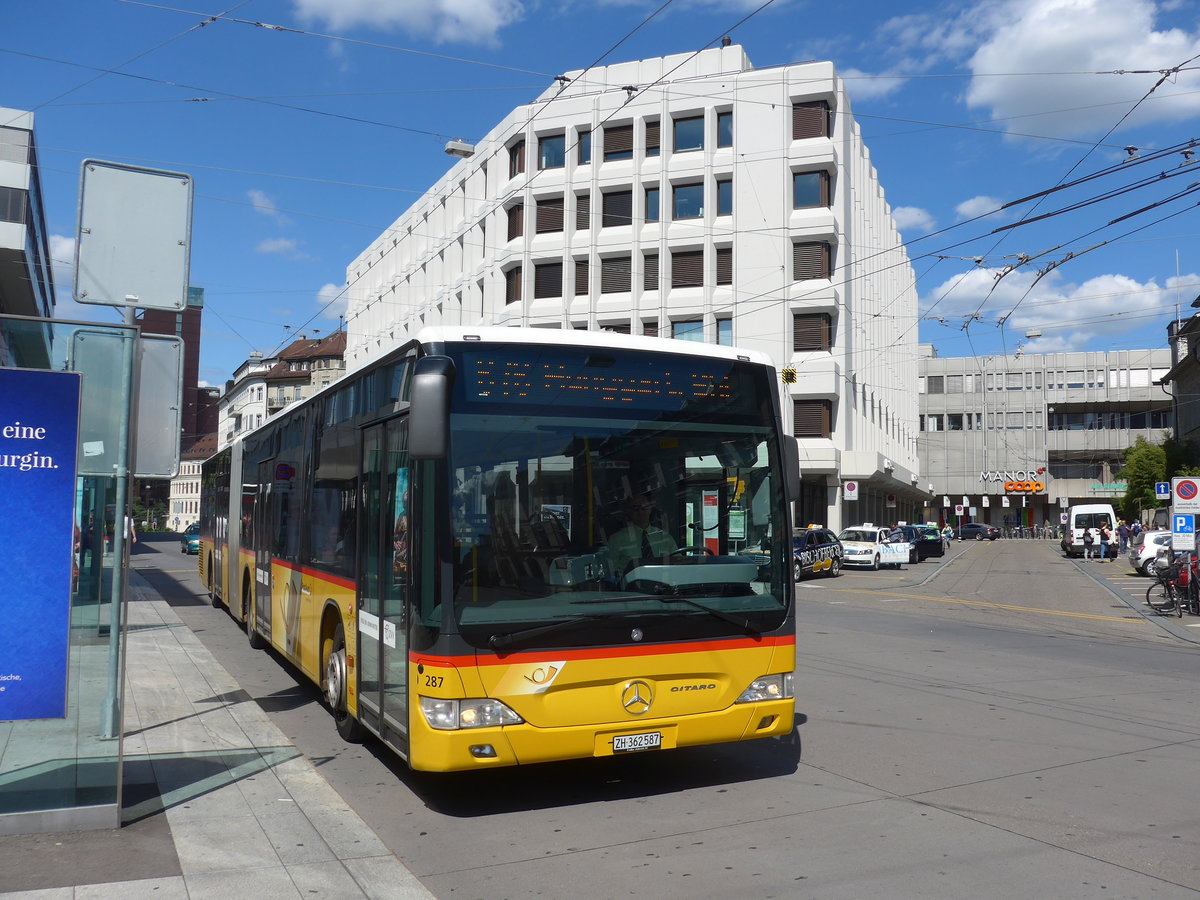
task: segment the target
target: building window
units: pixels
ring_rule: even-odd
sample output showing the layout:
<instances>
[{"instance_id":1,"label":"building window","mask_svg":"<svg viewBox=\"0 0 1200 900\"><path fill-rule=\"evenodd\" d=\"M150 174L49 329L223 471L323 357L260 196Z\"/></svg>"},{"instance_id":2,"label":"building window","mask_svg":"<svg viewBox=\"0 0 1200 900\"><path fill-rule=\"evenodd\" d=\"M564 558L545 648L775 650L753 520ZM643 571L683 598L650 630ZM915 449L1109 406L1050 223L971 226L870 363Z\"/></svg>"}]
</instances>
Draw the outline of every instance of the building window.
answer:
<instances>
[{"instance_id":1,"label":"building window","mask_svg":"<svg viewBox=\"0 0 1200 900\"><path fill-rule=\"evenodd\" d=\"M654 121L647 121L645 125L645 157L656 157L660 155L660 122L656 120Z\"/></svg>"},{"instance_id":2,"label":"building window","mask_svg":"<svg viewBox=\"0 0 1200 900\"><path fill-rule=\"evenodd\" d=\"M591 142L592 132L589 130L583 130L578 133L577 152L577 163L581 165L591 163Z\"/></svg>"},{"instance_id":3,"label":"building window","mask_svg":"<svg viewBox=\"0 0 1200 900\"><path fill-rule=\"evenodd\" d=\"M1084 372L1080 370L1066 372L1066 387L1069 389L1082 389L1084 386Z\"/></svg>"},{"instance_id":4,"label":"building window","mask_svg":"<svg viewBox=\"0 0 1200 900\"><path fill-rule=\"evenodd\" d=\"M506 305L521 301L522 284L521 283L521 266L509 270L504 273L506 282L505 297Z\"/></svg>"},{"instance_id":5,"label":"building window","mask_svg":"<svg viewBox=\"0 0 1200 900\"><path fill-rule=\"evenodd\" d=\"M717 215L732 215L733 198L732 180L728 179L721 179L716 182L718 203L717 208Z\"/></svg>"},{"instance_id":6,"label":"building window","mask_svg":"<svg viewBox=\"0 0 1200 900\"><path fill-rule=\"evenodd\" d=\"M700 320L681 320L672 323L672 337L677 340L691 341L696 342L703 342L704 338L703 322Z\"/></svg>"},{"instance_id":7,"label":"building window","mask_svg":"<svg viewBox=\"0 0 1200 900\"><path fill-rule=\"evenodd\" d=\"M962 413L957 414L951 413L946 415L946 431L960 431L964 430L964 418Z\"/></svg>"},{"instance_id":8,"label":"building window","mask_svg":"<svg viewBox=\"0 0 1200 900\"><path fill-rule=\"evenodd\" d=\"M0 161L13 162L22 165L28 165L30 161L30 154L31 132L27 130L0 126Z\"/></svg>"},{"instance_id":9,"label":"building window","mask_svg":"<svg viewBox=\"0 0 1200 900\"><path fill-rule=\"evenodd\" d=\"M832 411L831 402L827 400L794 400L793 405L793 435L798 438L831 438L832 424Z\"/></svg>"},{"instance_id":10,"label":"building window","mask_svg":"<svg viewBox=\"0 0 1200 900\"><path fill-rule=\"evenodd\" d=\"M703 251L688 251L684 252L673 252L671 258L671 284L672 288L698 287L703 285Z\"/></svg>"},{"instance_id":11,"label":"building window","mask_svg":"<svg viewBox=\"0 0 1200 900\"><path fill-rule=\"evenodd\" d=\"M945 394L959 394L963 393L963 375L945 375Z\"/></svg>"},{"instance_id":12,"label":"building window","mask_svg":"<svg viewBox=\"0 0 1200 900\"><path fill-rule=\"evenodd\" d=\"M648 253L643 255L643 291L659 291L659 257L657 253Z\"/></svg>"},{"instance_id":13,"label":"building window","mask_svg":"<svg viewBox=\"0 0 1200 900\"><path fill-rule=\"evenodd\" d=\"M632 218L632 191L617 191L603 194L602 204L602 227L627 226L631 224Z\"/></svg>"},{"instance_id":14,"label":"building window","mask_svg":"<svg viewBox=\"0 0 1200 900\"><path fill-rule=\"evenodd\" d=\"M539 156L538 165L540 170L565 167L565 139L563 135L538 138Z\"/></svg>"},{"instance_id":15,"label":"building window","mask_svg":"<svg viewBox=\"0 0 1200 900\"><path fill-rule=\"evenodd\" d=\"M726 318L716 319L717 344L724 346L733 346L733 338L732 319Z\"/></svg>"},{"instance_id":16,"label":"building window","mask_svg":"<svg viewBox=\"0 0 1200 900\"><path fill-rule=\"evenodd\" d=\"M793 261L794 281L829 278L831 276L832 248L828 242L798 242L793 245Z\"/></svg>"},{"instance_id":17,"label":"building window","mask_svg":"<svg viewBox=\"0 0 1200 900\"><path fill-rule=\"evenodd\" d=\"M616 293L627 293L631 291L631 257L606 258L601 260L601 293L605 294Z\"/></svg>"},{"instance_id":18,"label":"building window","mask_svg":"<svg viewBox=\"0 0 1200 900\"><path fill-rule=\"evenodd\" d=\"M674 219L698 218L703 216L704 210L704 187L702 183L698 184L677 185L673 189L673 210L672 215Z\"/></svg>"},{"instance_id":19,"label":"building window","mask_svg":"<svg viewBox=\"0 0 1200 900\"><path fill-rule=\"evenodd\" d=\"M510 241L522 236L523 232L523 206L519 204L509 208L507 211L507 239Z\"/></svg>"},{"instance_id":20,"label":"building window","mask_svg":"<svg viewBox=\"0 0 1200 900\"><path fill-rule=\"evenodd\" d=\"M927 393L932 394L944 394L944 376L928 376L927 381Z\"/></svg>"},{"instance_id":21,"label":"building window","mask_svg":"<svg viewBox=\"0 0 1200 900\"><path fill-rule=\"evenodd\" d=\"M555 198L547 198L536 201L536 233L540 234L545 233L561 232L563 228L563 200L560 196Z\"/></svg>"},{"instance_id":22,"label":"building window","mask_svg":"<svg viewBox=\"0 0 1200 900\"><path fill-rule=\"evenodd\" d=\"M525 141L521 139L509 148L509 178L514 177L525 172Z\"/></svg>"},{"instance_id":23,"label":"building window","mask_svg":"<svg viewBox=\"0 0 1200 900\"><path fill-rule=\"evenodd\" d=\"M643 336L652 337L658 337L659 333L659 327L657 321L647 321L642 323L642 332Z\"/></svg>"},{"instance_id":24,"label":"building window","mask_svg":"<svg viewBox=\"0 0 1200 900\"><path fill-rule=\"evenodd\" d=\"M563 272L563 266L561 262L551 263L534 264L534 299L541 299L558 298L562 296Z\"/></svg>"},{"instance_id":25,"label":"building window","mask_svg":"<svg viewBox=\"0 0 1200 900\"><path fill-rule=\"evenodd\" d=\"M24 223L26 219L26 207L27 193L24 189L0 186L0 221L15 223Z\"/></svg>"},{"instance_id":26,"label":"building window","mask_svg":"<svg viewBox=\"0 0 1200 900\"><path fill-rule=\"evenodd\" d=\"M822 208L830 206L829 173L822 171L816 172L798 172L793 174L793 207L797 209L806 208Z\"/></svg>"},{"instance_id":27,"label":"building window","mask_svg":"<svg viewBox=\"0 0 1200 900\"><path fill-rule=\"evenodd\" d=\"M716 248L716 285L732 285L733 281L733 252L732 248Z\"/></svg>"},{"instance_id":28,"label":"building window","mask_svg":"<svg viewBox=\"0 0 1200 900\"><path fill-rule=\"evenodd\" d=\"M580 296L586 296L589 292L589 263L587 259L582 259L575 262L575 295Z\"/></svg>"},{"instance_id":29,"label":"building window","mask_svg":"<svg viewBox=\"0 0 1200 900\"><path fill-rule=\"evenodd\" d=\"M733 146L733 114L731 110L727 112L721 112L717 114L717 146L721 148Z\"/></svg>"},{"instance_id":30,"label":"building window","mask_svg":"<svg viewBox=\"0 0 1200 900\"><path fill-rule=\"evenodd\" d=\"M800 140L809 138L826 137L830 136L830 109L828 101L818 101L802 102L793 104L792 113L792 140Z\"/></svg>"},{"instance_id":31,"label":"building window","mask_svg":"<svg viewBox=\"0 0 1200 900\"><path fill-rule=\"evenodd\" d=\"M590 227L590 193L581 193L576 196L576 207L575 226L576 230L588 230Z\"/></svg>"},{"instance_id":32,"label":"building window","mask_svg":"<svg viewBox=\"0 0 1200 900\"><path fill-rule=\"evenodd\" d=\"M674 135L673 148L674 152L681 152L703 149L704 125L704 116L699 116L677 119L673 123L673 131Z\"/></svg>"},{"instance_id":33,"label":"building window","mask_svg":"<svg viewBox=\"0 0 1200 900\"><path fill-rule=\"evenodd\" d=\"M815 314L793 314L793 352L826 351L831 350L831 316L825 312Z\"/></svg>"},{"instance_id":34,"label":"building window","mask_svg":"<svg viewBox=\"0 0 1200 900\"><path fill-rule=\"evenodd\" d=\"M657 187L647 187L645 190L645 222L656 222L660 220L660 189Z\"/></svg>"},{"instance_id":35,"label":"building window","mask_svg":"<svg viewBox=\"0 0 1200 900\"><path fill-rule=\"evenodd\" d=\"M604 161L610 161L631 159L633 154L633 125L609 126L604 129L603 137L604 145Z\"/></svg>"}]
</instances>

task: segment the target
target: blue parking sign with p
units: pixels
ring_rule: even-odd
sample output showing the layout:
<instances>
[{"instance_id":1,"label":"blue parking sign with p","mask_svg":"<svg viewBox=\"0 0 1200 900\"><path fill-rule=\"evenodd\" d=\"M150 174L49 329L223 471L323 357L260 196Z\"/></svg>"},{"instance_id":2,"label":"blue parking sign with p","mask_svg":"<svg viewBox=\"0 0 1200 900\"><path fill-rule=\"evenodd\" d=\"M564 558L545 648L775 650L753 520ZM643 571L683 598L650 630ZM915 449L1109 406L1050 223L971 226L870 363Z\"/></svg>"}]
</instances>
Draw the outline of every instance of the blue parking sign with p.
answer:
<instances>
[{"instance_id":1,"label":"blue parking sign with p","mask_svg":"<svg viewBox=\"0 0 1200 900\"><path fill-rule=\"evenodd\" d=\"M1191 514L1178 514L1174 516L1173 532L1181 534L1195 534L1195 528L1194 522L1195 516Z\"/></svg>"}]
</instances>

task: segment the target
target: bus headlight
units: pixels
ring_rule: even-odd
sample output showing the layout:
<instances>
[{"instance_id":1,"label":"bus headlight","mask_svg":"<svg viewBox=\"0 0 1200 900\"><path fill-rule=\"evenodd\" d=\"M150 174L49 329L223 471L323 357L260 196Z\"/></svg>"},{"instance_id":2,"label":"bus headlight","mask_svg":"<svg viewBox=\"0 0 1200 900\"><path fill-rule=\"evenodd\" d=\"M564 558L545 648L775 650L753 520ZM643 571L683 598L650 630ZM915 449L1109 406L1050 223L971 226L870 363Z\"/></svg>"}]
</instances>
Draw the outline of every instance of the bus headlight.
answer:
<instances>
[{"instance_id":1,"label":"bus headlight","mask_svg":"<svg viewBox=\"0 0 1200 900\"><path fill-rule=\"evenodd\" d=\"M735 702L740 703L747 703L785 699L790 699L794 697L794 690L793 685L794 673L788 672L780 674L763 676L753 681L741 694Z\"/></svg>"},{"instance_id":2,"label":"bus headlight","mask_svg":"<svg viewBox=\"0 0 1200 900\"><path fill-rule=\"evenodd\" d=\"M518 724L525 721L506 705L496 700L487 698L475 698L459 700L449 700L422 696L420 699L422 711L430 727L439 730L453 730Z\"/></svg>"}]
</instances>

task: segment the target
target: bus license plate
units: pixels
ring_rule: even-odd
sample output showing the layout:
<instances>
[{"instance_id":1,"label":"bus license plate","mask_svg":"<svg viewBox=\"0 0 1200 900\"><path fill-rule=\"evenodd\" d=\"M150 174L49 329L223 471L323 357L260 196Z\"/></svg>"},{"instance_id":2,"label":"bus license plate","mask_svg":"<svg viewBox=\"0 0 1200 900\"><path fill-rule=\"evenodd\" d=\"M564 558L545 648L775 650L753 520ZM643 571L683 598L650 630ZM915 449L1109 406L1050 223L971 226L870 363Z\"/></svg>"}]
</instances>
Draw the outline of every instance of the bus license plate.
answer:
<instances>
[{"instance_id":1,"label":"bus license plate","mask_svg":"<svg viewBox=\"0 0 1200 900\"><path fill-rule=\"evenodd\" d=\"M661 733L646 733L615 736L613 740L613 753L640 751L644 750L657 749L661 746Z\"/></svg>"}]
</instances>

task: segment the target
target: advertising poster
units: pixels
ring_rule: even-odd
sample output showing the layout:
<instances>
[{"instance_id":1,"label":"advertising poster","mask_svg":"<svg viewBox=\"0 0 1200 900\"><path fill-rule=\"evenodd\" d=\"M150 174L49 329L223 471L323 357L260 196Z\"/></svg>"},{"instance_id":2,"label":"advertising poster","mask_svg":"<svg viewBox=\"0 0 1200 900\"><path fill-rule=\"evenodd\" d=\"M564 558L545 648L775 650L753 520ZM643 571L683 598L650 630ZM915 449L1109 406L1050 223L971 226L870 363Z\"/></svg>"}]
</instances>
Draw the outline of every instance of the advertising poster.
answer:
<instances>
[{"instance_id":1,"label":"advertising poster","mask_svg":"<svg viewBox=\"0 0 1200 900\"><path fill-rule=\"evenodd\" d=\"M5 588L6 636L0 644L0 721L65 717L71 591L75 541L74 507L79 414L80 376L76 373L0 369L0 543L12 564L7 568Z\"/></svg>"}]
</instances>

